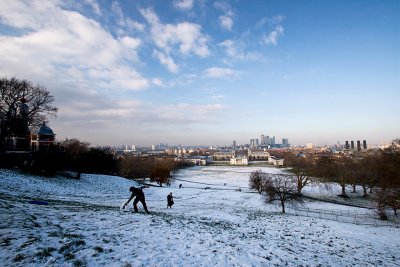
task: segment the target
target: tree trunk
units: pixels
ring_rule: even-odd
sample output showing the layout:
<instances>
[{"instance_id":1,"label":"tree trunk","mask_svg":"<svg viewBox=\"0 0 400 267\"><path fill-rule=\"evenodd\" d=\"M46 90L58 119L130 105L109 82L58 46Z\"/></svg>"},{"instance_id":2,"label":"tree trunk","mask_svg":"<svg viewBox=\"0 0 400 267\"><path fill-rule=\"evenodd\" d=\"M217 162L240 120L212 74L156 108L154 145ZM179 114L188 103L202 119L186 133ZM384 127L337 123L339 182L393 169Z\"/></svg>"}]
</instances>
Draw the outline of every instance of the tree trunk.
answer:
<instances>
[{"instance_id":1,"label":"tree trunk","mask_svg":"<svg viewBox=\"0 0 400 267\"><path fill-rule=\"evenodd\" d=\"M368 197L367 188L365 187L363 187L363 197Z\"/></svg>"},{"instance_id":2,"label":"tree trunk","mask_svg":"<svg viewBox=\"0 0 400 267\"><path fill-rule=\"evenodd\" d=\"M356 193L356 184L353 184L352 187L353 190L352 193Z\"/></svg>"},{"instance_id":3,"label":"tree trunk","mask_svg":"<svg viewBox=\"0 0 400 267\"><path fill-rule=\"evenodd\" d=\"M345 189L345 184L341 184L341 189L342 191L341 196L343 197L347 197Z\"/></svg>"},{"instance_id":4,"label":"tree trunk","mask_svg":"<svg viewBox=\"0 0 400 267\"><path fill-rule=\"evenodd\" d=\"M285 204L284 200L281 200L282 212L283 213L285 213Z\"/></svg>"}]
</instances>

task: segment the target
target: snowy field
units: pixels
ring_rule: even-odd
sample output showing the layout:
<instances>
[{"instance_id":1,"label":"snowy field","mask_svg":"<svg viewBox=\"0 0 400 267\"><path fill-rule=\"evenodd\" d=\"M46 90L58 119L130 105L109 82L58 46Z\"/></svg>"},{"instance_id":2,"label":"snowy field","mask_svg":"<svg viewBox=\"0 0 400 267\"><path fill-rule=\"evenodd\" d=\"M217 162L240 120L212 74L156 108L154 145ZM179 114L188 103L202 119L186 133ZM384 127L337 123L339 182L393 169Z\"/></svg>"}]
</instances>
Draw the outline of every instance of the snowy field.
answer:
<instances>
[{"instance_id":1,"label":"snowy field","mask_svg":"<svg viewBox=\"0 0 400 267\"><path fill-rule=\"evenodd\" d=\"M0 266L400 266L400 229L392 226L376 227L316 218L296 213L297 209L320 209L352 213L374 213L370 210L308 200L302 207L293 207L284 215L280 214L280 206L264 204L262 196L248 189L249 173L258 168L244 167L195 167L179 171L170 187L152 187L144 189L147 205L151 213L147 216L139 202L139 213L133 213L131 202L128 211L121 211L120 206L129 196L128 187L138 185L134 182L118 177L99 175L83 175L79 181L61 177L49 178L23 175L9 170L0 170ZM310 195L335 194L335 190L325 192L318 186L305 188L305 192ZM166 197L169 192L173 192L175 203L172 209L167 209ZM275 168L262 168L265 172L276 173L282 170Z\"/></svg>"}]
</instances>

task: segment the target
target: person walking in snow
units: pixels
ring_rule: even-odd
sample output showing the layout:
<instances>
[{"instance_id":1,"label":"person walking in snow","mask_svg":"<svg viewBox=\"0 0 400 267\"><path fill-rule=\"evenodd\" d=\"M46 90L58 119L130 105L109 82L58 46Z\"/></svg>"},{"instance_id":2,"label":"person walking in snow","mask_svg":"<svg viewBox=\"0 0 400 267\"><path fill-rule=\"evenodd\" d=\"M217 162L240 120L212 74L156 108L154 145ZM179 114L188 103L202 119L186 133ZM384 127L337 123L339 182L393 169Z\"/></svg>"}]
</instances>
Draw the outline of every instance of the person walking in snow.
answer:
<instances>
[{"instance_id":1,"label":"person walking in snow","mask_svg":"<svg viewBox=\"0 0 400 267\"><path fill-rule=\"evenodd\" d=\"M131 192L131 195L127 202L123 205L123 207L124 209L133 198L134 197L136 197L134 201L133 202L134 211L137 212L138 212L137 203L140 202L141 202L147 214L151 214L150 213L147 208L146 202L145 201L145 197L142 189L146 187L135 188L137 187L130 187L129 191Z\"/></svg>"},{"instance_id":2,"label":"person walking in snow","mask_svg":"<svg viewBox=\"0 0 400 267\"><path fill-rule=\"evenodd\" d=\"M170 207L168 208L172 208L173 203L174 204L172 192L170 192L170 193L167 197L167 208Z\"/></svg>"}]
</instances>

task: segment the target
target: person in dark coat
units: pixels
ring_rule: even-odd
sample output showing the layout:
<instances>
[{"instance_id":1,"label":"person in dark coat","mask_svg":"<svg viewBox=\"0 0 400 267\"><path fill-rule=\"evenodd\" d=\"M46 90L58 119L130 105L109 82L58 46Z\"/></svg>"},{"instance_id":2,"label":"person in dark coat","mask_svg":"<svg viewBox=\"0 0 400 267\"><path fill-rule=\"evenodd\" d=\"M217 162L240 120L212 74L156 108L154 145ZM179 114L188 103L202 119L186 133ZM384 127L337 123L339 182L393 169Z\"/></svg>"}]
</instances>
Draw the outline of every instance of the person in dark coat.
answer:
<instances>
[{"instance_id":1,"label":"person in dark coat","mask_svg":"<svg viewBox=\"0 0 400 267\"><path fill-rule=\"evenodd\" d=\"M167 208L170 207L168 208L172 208L173 203L174 204L172 192L170 192L170 193L167 197Z\"/></svg>"},{"instance_id":2,"label":"person in dark coat","mask_svg":"<svg viewBox=\"0 0 400 267\"><path fill-rule=\"evenodd\" d=\"M135 212L138 212L137 203L140 201L142 204L147 214L151 214L150 213L147 208L146 202L145 201L145 197L142 189L146 187L135 188L137 187L130 187L129 191L131 192L131 195L127 202L123 205L123 207L124 209L133 198L134 197L136 197L134 201L133 200L133 205Z\"/></svg>"}]
</instances>

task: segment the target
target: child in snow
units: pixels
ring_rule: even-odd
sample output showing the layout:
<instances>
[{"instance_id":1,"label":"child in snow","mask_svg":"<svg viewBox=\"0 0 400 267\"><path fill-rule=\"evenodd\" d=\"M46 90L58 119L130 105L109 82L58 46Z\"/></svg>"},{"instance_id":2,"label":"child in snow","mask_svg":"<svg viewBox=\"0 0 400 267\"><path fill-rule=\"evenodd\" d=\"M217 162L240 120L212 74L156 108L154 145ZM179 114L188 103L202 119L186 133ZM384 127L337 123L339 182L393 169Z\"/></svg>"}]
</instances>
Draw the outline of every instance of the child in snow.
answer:
<instances>
[{"instance_id":1,"label":"child in snow","mask_svg":"<svg viewBox=\"0 0 400 267\"><path fill-rule=\"evenodd\" d=\"M172 208L173 203L174 204L172 192L170 192L170 193L167 197L167 208L170 207L168 208Z\"/></svg>"},{"instance_id":2,"label":"child in snow","mask_svg":"<svg viewBox=\"0 0 400 267\"><path fill-rule=\"evenodd\" d=\"M137 188L135 187L130 187L129 191L131 192L131 195L127 202L123 205L123 208L125 208L128 203L134 198L132 197L136 197L133 203L134 208L135 212L138 212L137 203L140 201L142 204L147 214L151 214L150 213L147 208L146 202L145 201L145 197L143 192L142 189L146 187Z\"/></svg>"}]
</instances>

